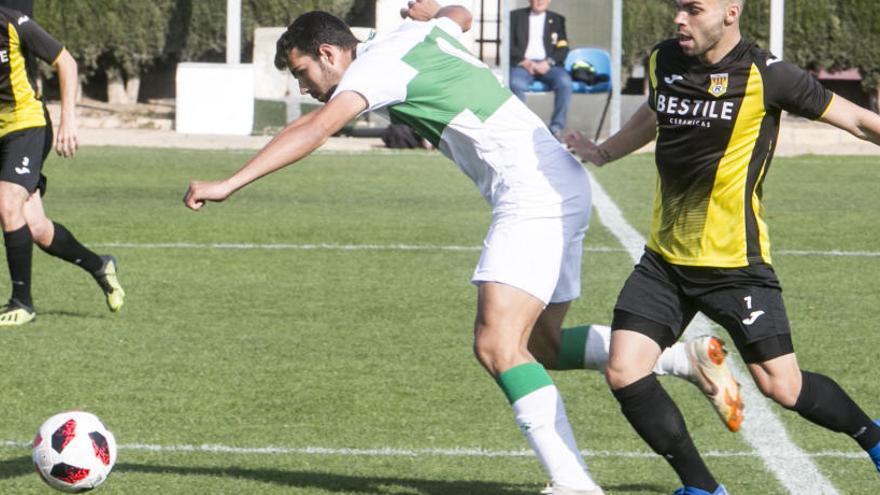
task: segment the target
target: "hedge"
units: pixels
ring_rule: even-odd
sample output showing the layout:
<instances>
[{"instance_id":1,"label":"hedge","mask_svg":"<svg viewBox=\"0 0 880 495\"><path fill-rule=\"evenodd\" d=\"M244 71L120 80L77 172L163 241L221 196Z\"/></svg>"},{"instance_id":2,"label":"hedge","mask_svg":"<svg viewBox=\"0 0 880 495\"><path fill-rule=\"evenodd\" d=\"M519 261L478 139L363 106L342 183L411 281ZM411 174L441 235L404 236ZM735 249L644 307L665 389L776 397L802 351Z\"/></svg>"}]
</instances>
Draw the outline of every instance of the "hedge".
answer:
<instances>
[{"instance_id":1,"label":"hedge","mask_svg":"<svg viewBox=\"0 0 880 495\"><path fill-rule=\"evenodd\" d=\"M876 91L880 84L880 13L876 0L785 0L784 58L804 68L833 70L849 68L858 68L863 78L863 88L867 91ZM674 2L667 0L625 0L624 5L624 63L629 67L642 62L656 42L675 35L676 29L673 20L675 13ZM770 0L747 0L741 21L742 35L765 47L769 46L770 12Z\"/></svg>"},{"instance_id":2,"label":"hedge","mask_svg":"<svg viewBox=\"0 0 880 495\"><path fill-rule=\"evenodd\" d=\"M65 45L77 60L82 78L88 78L98 72L105 72L108 80L137 80L144 71L154 64L172 64L182 61L221 61L225 59L226 27L226 2L221 0L35 0L34 16L38 23ZM248 47L252 46L254 29L259 26L285 26L300 14L311 10L320 9L342 16L363 9L364 0L242 0L242 51L246 60L251 56Z\"/></svg>"},{"instance_id":3,"label":"hedge","mask_svg":"<svg viewBox=\"0 0 880 495\"><path fill-rule=\"evenodd\" d=\"M68 47L78 62L84 78L99 72L106 72L108 80L137 78L154 64L173 64L179 61L223 61L225 52L226 4L223 0L35 0L35 19ZM864 89L873 91L880 86L880 13L876 0L786 0L785 58L803 67L829 69L858 68L862 75ZM341 16L361 14L372 7L372 0L242 0L242 53L249 58L254 28L258 26L284 26L301 13L319 8ZM675 35L673 20L675 9L672 0L624 0L624 64L629 67L642 62L656 42ZM768 46L770 0L747 0L741 23L744 36L755 40L762 46Z\"/></svg>"}]
</instances>

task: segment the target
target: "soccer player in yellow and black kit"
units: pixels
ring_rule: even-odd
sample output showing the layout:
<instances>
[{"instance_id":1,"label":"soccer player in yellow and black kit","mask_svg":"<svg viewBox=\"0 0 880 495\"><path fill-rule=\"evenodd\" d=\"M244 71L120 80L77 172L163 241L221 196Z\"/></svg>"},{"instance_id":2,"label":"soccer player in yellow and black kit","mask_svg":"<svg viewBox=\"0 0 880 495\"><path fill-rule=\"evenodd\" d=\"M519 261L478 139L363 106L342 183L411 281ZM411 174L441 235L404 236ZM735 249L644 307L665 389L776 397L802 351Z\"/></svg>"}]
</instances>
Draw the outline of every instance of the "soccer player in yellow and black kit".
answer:
<instances>
[{"instance_id":1,"label":"soccer player in yellow and black kit","mask_svg":"<svg viewBox=\"0 0 880 495\"><path fill-rule=\"evenodd\" d=\"M598 146L573 132L566 141L581 158L600 166L632 152L656 138L656 162L659 177L650 238L644 255L622 288L615 308L607 380L627 419L654 451L666 458L684 484L675 495L718 495L727 493L706 468L688 433L680 411L650 371L662 349L675 342L698 310L727 329L762 393L817 425L852 436L880 469L880 429L836 382L825 376L800 369L795 356L780 285L771 265L770 246L762 205L762 186L773 154L782 110L828 123L880 145L880 117L826 90L811 75L742 39L738 24L745 0L676 0L678 37L659 44L651 53L649 66L650 88L649 100L620 131Z\"/></svg>"},{"instance_id":2,"label":"soccer player in yellow and black kit","mask_svg":"<svg viewBox=\"0 0 880 495\"><path fill-rule=\"evenodd\" d=\"M43 209L42 198L46 190L46 179L42 172L43 162L48 155L53 143L52 127L44 104L40 98L35 82L37 57L53 65L58 71L61 89L61 119L55 148L59 154L66 157L74 156L78 146L75 118L75 102L77 83L77 64L65 48L24 13L0 6L0 219L13 293L7 304L0 309L0 326L21 325L34 319L35 313L31 293L31 275L33 242L49 254L79 266L91 274L104 292L108 306L113 311L118 311L124 302L124 293L116 277L116 260L111 256L99 256L79 243L65 227L48 219Z\"/></svg>"}]
</instances>

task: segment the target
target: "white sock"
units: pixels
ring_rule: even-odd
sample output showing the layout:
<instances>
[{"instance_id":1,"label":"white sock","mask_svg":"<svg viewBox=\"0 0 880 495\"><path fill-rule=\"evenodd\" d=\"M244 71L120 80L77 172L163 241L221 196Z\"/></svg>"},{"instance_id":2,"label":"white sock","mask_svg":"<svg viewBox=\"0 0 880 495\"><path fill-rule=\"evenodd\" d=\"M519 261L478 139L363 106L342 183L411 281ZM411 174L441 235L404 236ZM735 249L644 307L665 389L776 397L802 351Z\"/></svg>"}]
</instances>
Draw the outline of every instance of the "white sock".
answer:
<instances>
[{"instance_id":1,"label":"white sock","mask_svg":"<svg viewBox=\"0 0 880 495\"><path fill-rule=\"evenodd\" d=\"M584 357L584 368L589 369L595 369L604 373L608 362L610 344L611 328L604 325L592 324L589 328ZM686 379L690 375L692 368L683 343L676 343L671 347L664 350L654 367L654 373L658 375L671 375Z\"/></svg>"},{"instance_id":2,"label":"white sock","mask_svg":"<svg viewBox=\"0 0 880 495\"><path fill-rule=\"evenodd\" d=\"M669 375L687 379L690 375L692 371L691 363L685 351L685 343L678 342L671 347L664 350L654 367L654 373L658 375Z\"/></svg>"},{"instance_id":3,"label":"white sock","mask_svg":"<svg viewBox=\"0 0 880 495\"><path fill-rule=\"evenodd\" d=\"M604 373L607 366L609 354L611 330L609 326L593 324L590 325L585 348L584 361L584 367L587 369L595 369Z\"/></svg>"},{"instance_id":4,"label":"white sock","mask_svg":"<svg viewBox=\"0 0 880 495\"><path fill-rule=\"evenodd\" d=\"M553 385L548 385L523 396L512 405L517 424L554 484L577 490L592 490L597 486L591 477L576 444L558 389Z\"/></svg>"}]
</instances>

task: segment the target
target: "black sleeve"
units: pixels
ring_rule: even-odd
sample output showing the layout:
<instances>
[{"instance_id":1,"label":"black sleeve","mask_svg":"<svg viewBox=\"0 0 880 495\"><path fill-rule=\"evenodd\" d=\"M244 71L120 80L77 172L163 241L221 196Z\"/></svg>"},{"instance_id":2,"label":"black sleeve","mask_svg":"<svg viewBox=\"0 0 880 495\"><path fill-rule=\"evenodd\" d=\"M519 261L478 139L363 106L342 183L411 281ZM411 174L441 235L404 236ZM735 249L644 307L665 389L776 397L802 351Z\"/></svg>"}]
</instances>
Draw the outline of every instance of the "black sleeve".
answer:
<instances>
[{"instance_id":1,"label":"black sleeve","mask_svg":"<svg viewBox=\"0 0 880 495\"><path fill-rule=\"evenodd\" d=\"M56 40L32 20L26 17L21 17L13 22L16 30L19 34L23 48L26 48L30 53L51 64L57 59L63 49L63 45Z\"/></svg>"},{"instance_id":2,"label":"black sleeve","mask_svg":"<svg viewBox=\"0 0 880 495\"><path fill-rule=\"evenodd\" d=\"M557 65L561 67L564 63L569 50L569 46L567 36L565 24L565 17L561 15L557 15L557 41L548 55L550 57L554 60Z\"/></svg>"},{"instance_id":3,"label":"black sleeve","mask_svg":"<svg viewBox=\"0 0 880 495\"><path fill-rule=\"evenodd\" d=\"M822 85L812 74L791 63L769 57L765 62L757 62L765 65L764 75L765 85L765 100L768 107L781 109L794 114L813 120L817 119L823 115L833 98L833 93Z\"/></svg>"},{"instance_id":4,"label":"black sleeve","mask_svg":"<svg viewBox=\"0 0 880 495\"><path fill-rule=\"evenodd\" d=\"M519 27L521 15L521 9L511 11L510 18L510 68L516 67L523 59L525 54L526 45L528 41L527 24L525 34Z\"/></svg>"}]
</instances>

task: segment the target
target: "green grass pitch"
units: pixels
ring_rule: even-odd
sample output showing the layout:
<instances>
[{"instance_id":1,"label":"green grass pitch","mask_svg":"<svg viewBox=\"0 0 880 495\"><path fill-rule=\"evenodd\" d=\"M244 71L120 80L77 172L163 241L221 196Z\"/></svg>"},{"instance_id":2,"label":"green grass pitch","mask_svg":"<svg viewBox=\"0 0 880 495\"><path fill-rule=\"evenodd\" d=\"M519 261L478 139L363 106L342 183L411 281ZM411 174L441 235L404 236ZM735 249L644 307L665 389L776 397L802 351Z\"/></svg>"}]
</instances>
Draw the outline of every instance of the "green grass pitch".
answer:
<instances>
[{"instance_id":1,"label":"green grass pitch","mask_svg":"<svg viewBox=\"0 0 880 495\"><path fill-rule=\"evenodd\" d=\"M468 283L490 215L475 187L450 163L435 153L319 154L248 187L223 204L210 204L198 214L184 209L181 199L189 180L222 178L241 166L251 153L86 148L73 160L49 159L47 212L99 252L117 255L128 301L119 315L107 312L98 288L84 272L35 250L34 295L39 318L31 325L0 331L0 494L50 493L34 473L27 444L43 419L61 410L85 409L103 418L122 444L116 469L99 494L222 494L533 495L543 486L544 475L518 431L503 395L471 356L471 336L476 290ZM876 157L806 157L774 160L765 191L777 271L783 283L800 363L806 369L830 374L871 414L880 414L880 386L873 375L880 336L876 308L880 305L880 204ZM594 475L610 495L670 494L677 485L673 471L646 447L627 424L598 372L555 372L574 430ZM718 478L735 494L787 493L741 436L726 432L696 388L672 378L662 381L681 407L695 440ZM879 477L853 441L806 423L793 413L774 407L794 443L806 451L841 494L880 493ZM613 301L633 262L595 216L587 238L583 277L584 295L574 304L567 323L609 322ZM655 181L650 156L636 156L593 172L631 223L646 233Z\"/></svg>"}]
</instances>

